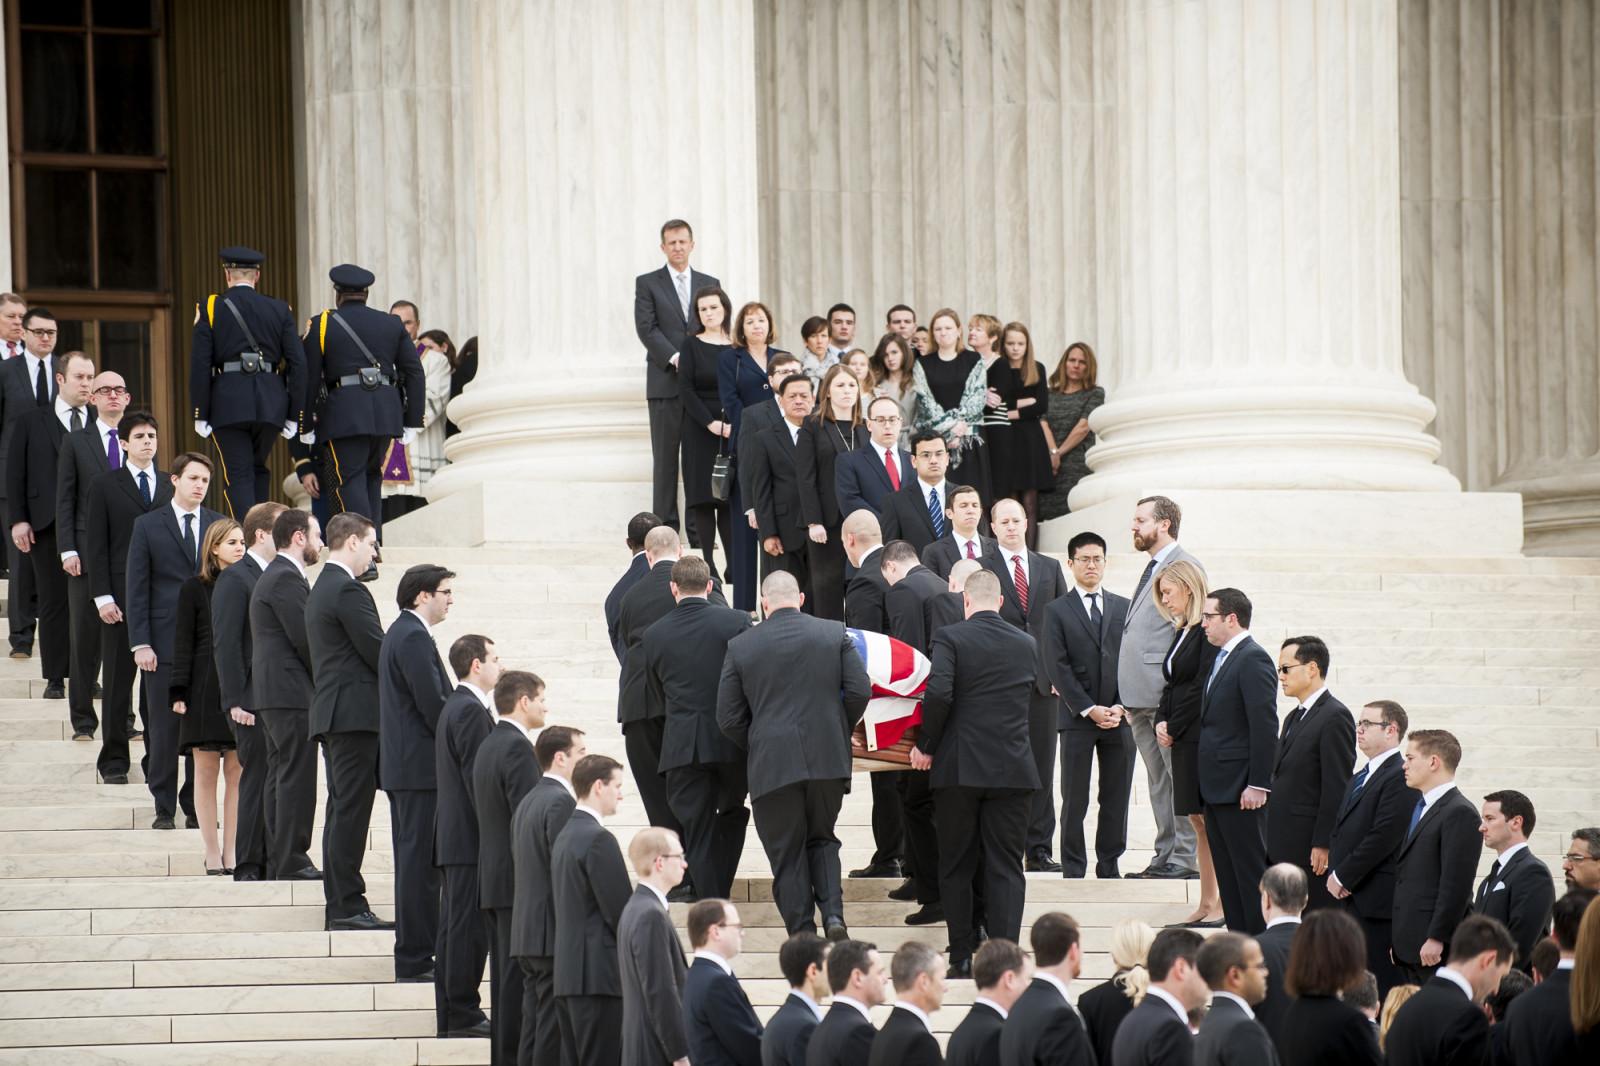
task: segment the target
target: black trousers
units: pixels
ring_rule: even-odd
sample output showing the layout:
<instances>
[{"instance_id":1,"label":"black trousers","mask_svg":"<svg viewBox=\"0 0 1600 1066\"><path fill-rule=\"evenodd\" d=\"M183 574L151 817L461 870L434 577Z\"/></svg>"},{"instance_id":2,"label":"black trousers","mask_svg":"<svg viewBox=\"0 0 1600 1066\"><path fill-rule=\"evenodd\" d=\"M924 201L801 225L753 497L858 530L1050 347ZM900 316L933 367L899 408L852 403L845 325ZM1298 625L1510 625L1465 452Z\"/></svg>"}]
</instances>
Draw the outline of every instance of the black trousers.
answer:
<instances>
[{"instance_id":1,"label":"black trousers","mask_svg":"<svg viewBox=\"0 0 1600 1066\"><path fill-rule=\"evenodd\" d=\"M523 991L521 1043L518 1054L518 1066L562 1066L564 1060L571 1065L570 1050L565 1048L559 1008L553 993L553 959L549 957L523 957L518 960L523 974Z\"/></svg>"},{"instance_id":2,"label":"black trousers","mask_svg":"<svg viewBox=\"0 0 1600 1066\"><path fill-rule=\"evenodd\" d=\"M254 874L263 880L271 879L274 867L273 831L275 824L276 793L268 785L276 776L275 755L268 741L266 729L259 714L254 725L233 722L237 753L241 766L235 872L236 877L242 872Z\"/></svg>"},{"instance_id":3,"label":"black trousers","mask_svg":"<svg viewBox=\"0 0 1600 1066\"><path fill-rule=\"evenodd\" d=\"M214 427L212 437L216 447L225 504L231 517L242 523L248 511L254 504L271 500L271 479L267 464L274 444L280 435L282 427L264 423Z\"/></svg>"},{"instance_id":4,"label":"black trousers","mask_svg":"<svg viewBox=\"0 0 1600 1066\"><path fill-rule=\"evenodd\" d=\"M653 462L652 511L663 523L675 529L680 529L678 497L682 415L681 401L675 396L647 399Z\"/></svg>"},{"instance_id":5,"label":"black trousers","mask_svg":"<svg viewBox=\"0 0 1600 1066\"><path fill-rule=\"evenodd\" d=\"M1030 797L1030 815L1025 840L1025 856L1049 860L1053 848L1056 826L1054 787L1059 697L1048 693L1041 695L1036 688L1030 692L1029 715L1029 739L1041 787Z\"/></svg>"},{"instance_id":6,"label":"black trousers","mask_svg":"<svg viewBox=\"0 0 1600 1066\"><path fill-rule=\"evenodd\" d=\"M46 680L59 681L68 678L71 661L71 625L67 576L62 567L57 545L56 532L53 525L48 530L34 530L35 542L28 553L37 590L39 654L42 675Z\"/></svg>"},{"instance_id":7,"label":"black trousers","mask_svg":"<svg viewBox=\"0 0 1600 1066\"><path fill-rule=\"evenodd\" d=\"M7 535L8 569L7 609L10 633L10 646L12 651L31 652L34 646L37 608L34 576L30 558L20 551Z\"/></svg>"},{"instance_id":8,"label":"black trousers","mask_svg":"<svg viewBox=\"0 0 1600 1066\"><path fill-rule=\"evenodd\" d=\"M1212 853L1227 929L1252 936L1264 931L1265 923L1260 906L1260 880L1268 865L1265 838L1264 807L1249 812L1237 804L1205 804L1204 816L1208 843Z\"/></svg>"},{"instance_id":9,"label":"black trousers","mask_svg":"<svg viewBox=\"0 0 1600 1066\"><path fill-rule=\"evenodd\" d=\"M565 1049L570 1051L570 1062L576 1066L606 1066L621 1062L622 997L574 995L557 997Z\"/></svg>"},{"instance_id":10,"label":"black trousers","mask_svg":"<svg viewBox=\"0 0 1600 1066\"><path fill-rule=\"evenodd\" d=\"M274 769L265 787L271 798L265 805L272 812L273 868L267 876L278 879L314 865L309 853L314 820L317 783L317 742L308 735L308 711L303 708L257 710L258 725L263 726Z\"/></svg>"},{"instance_id":11,"label":"black trousers","mask_svg":"<svg viewBox=\"0 0 1600 1066\"><path fill-rule=\"evenodd\" d=\"M748 792L747 764L741 761L690 765L669 770L665 773L668 800L672 810L683 826L682 840L689 872L697 894L702 898L730 896L751 813L744 802Z\"/></svg>"},{"instance_id":12,"label":"black trousers","mask_svg":"<svg viewBox=\"0 0 1600 1066\"><path fill-rule=\"evenodd\" d=\"M902 795L905 848L911 866L917 902L924 905L942 900L940 886L941 870L938 832L935 813L935 797L928 784L929 771L908 770L903 772L904 791Z\"/></svg>"},{"instance_id":13,"label":"black trousers","mask_svg":"<svg viewBox=\"0 0 1600 1066\"><path fill-rule=\"evenodd\" d=\"M388 790L391 818L391 835L393 852L396 933L394 954L396 979L418 976L435 968L435 948L439 933L440 899L440 874L433 861L437 791L433 790Z\"/></svg>"},{"instance_id":14,"label":"black trousers","mask_svg":"<svg viewBox=\"0 0 1600 1066\"><path fill-rule=\"evenodd\" d=\"M158 660L157 670L140 671L146 705L145 755L141 763L157 814L172 816L180 809L186 816L194 817L192 756L183 756L183 784L179 788L179 737L181 718L171 710L170 687L172 664Z\"/></svg>"},{"instance_id":15,"label":"black trousers","mask_svg":"<svg viewBox=\"0 0 1600 1066\"><path fill-rule=\"evenodd\" d=\"M936 815L940 841L940 879L952 960L969 959L975 949L973 882L981 863L987 929L991 937L1019 940L1027 885L1022 866L1022 846L1026 837L1032 789L957 787L936 790Z\"/></svg>"},{"instance_id":16,"label":"black trousers","mask_svg":"<svg viewBox=\"0 0 1600 1066\"><path fill-rule=\"evenodd\" d=\"M102 625L89 588L89 579L86 575L66 577L71 635L70 679L68 689L70 718L75 732L94 733L99 721L93 703L93 690L100 671L102 653L100 635ZM84 561L80 552L80 567Z\"/></svg>"},{"instance_id":17,"label":"black trousers","mask_svg":"<svg viewBox=\"0 0 1600 1066\"><path fill-rule=\"evenodd\" d=\"M1088 807L1090 775L1095 758L1099 760L1098 817L1095 845L1097 873L1117 872L1117 861L1126 849L1128 815L1136 752L1131 725L1125 721L1113 730L1075 723L1060 731L1062 808L1060 861L1065 876L1084 876L1088 870L1084 825Z\"/></svg>"},{"instance_id":18,"label":"black trousers","mask_svg":"<svg viewBox=\"0 0 1600 1066\"><path fill-rule=\"evenodd\" d=\"M132 717L135 685L140 675L130 648L126 621L111 624L101 621L99 637L105 676L103 683L101 745L96 767L102 778L128 774L130 766L128 723Z\"/></svg>"},{"instance_id":19,"label":"black trousers","mask_svg":"<svg viewBox=\"0 0 1600 1066\"><path fill-rule=\"evenodd\" d=\"M878 864L903 857L903 829L901 787L906 771L879 771L869 774L872 803L871 820L875 850L870 862Z\"/></svg>"},{"instance_id":20,"label":"black trousers","mask_svg":"<svg viewBox=\"0 0 1600 1066\"><path fill-rule=\"evenodd\" d=\"M625 741L625 752L650 824L654 826L672 829L682 839L683 829L669 802L665 776L658 771L660 763L665 721L663 716L624 723L621 727Z\"/></svg>"},{"instance_id":21,"label":"black trousers","mask_svg":"<svg viewBox=\"0 0 1600 1066\"><path fill-rule=\"evenodd\" d=\"M839 841L834 830L848 781L827 779L795 782L751 800L756 828L773 873L773 896L789 936L802 931L816 932L815 912L819 907L825 924L831 919L843 920Z\"/></svg>"},{"instance_id":22,"label":"black trousers","mask_svg":"<svg viewBox=\"0 0 1600 1066\"><path fill-rule=\"evenodd\" d=\"M434 950L437 1026L439 1033L469 1028L484 1020L480 999L480 989L489 948L489 935L484 913L478 906L479 879L476 864L450 864L442 867L438 914L438 936Z\"/></svg>"},{"instance_id":23,"label":"black trousers","mask_svg":"<svg viewBox=\"0 0 1600 1066\"><path fill-rule=\"evenodd\" d=\"M807 540L808 563L811 585L810 597L813 602L813 612L816 617L834 621L844 621L845 572L848 561L842 542L842 533L836 524L827 528L827 542L820 544Z\"/></svg>"},{"instance_id":24,"label":"black trousers","mask_svg":"<svg viewBox=\"0 0 1600 1066\"><path fill-rule=\"evenodd\" d=\"M1362 927L1367 952L1367 968L1377 979L1380 1003L1386 998L1389 990L1397 985L1406 983L1406 975L1390 957L1392 920L1388 918L1371 918L1360 913L1352 897L1337 901L1336 906L1341 907Z\"/></svg>"},{"instance_id":25,"label":"black trousers","mask_svg":"<svg viewBox=\"0 0 1600 1066\"><path fill-rule=\"evenodd\" d=\"M510 940L513 909L508 907L483 910L490 936L491 1012L491 1065L516 1066L521 1040L523 993L523 972L517 960L510 955Z\"/></svg>"},{"instance_id":26,"label":"black trousers","mask_svg":"<svg viewBox=\"0 0 1600 1066\"><path fill-rule=\"evenodd\" d=\"M792 574L805 598L801 608L803 613L815 615L815 599L811 579L811 570L807 550L804 545L793 551L784 551L775 556L767 552L763 546L764 536L757 530L757 554L760 560L759 571L760 581L764 581L769 574L778 571L786 571ZM759 584L757 588L759 602Z\"/></svg>"},{"instance_id":27,"label":"black trousers","mask_svg":"<svg viewBox=\"0 0 1600 1066\"><path fill-rule=\"evenodd\" d=\"M323 863L326 918L331 920L355 916L370 910L361 870L375 794L379 739L376 732L332 732L323 735L328 764L327 797L323 838Z\"/></svg>"},{"instance_id":28,"label":"black trousers","mask_svg":"<svg viewBox=\"0 0 1600 1066\"><path fill-rule=\"evenodd\" d=\"M376 524L381 539L381 479L383 462L393 438L378 436L360 436L335 439L327 442L324 465L323 498L327 505L329 518L348 511L365 516Z\"/></svg>"}]
</instances>

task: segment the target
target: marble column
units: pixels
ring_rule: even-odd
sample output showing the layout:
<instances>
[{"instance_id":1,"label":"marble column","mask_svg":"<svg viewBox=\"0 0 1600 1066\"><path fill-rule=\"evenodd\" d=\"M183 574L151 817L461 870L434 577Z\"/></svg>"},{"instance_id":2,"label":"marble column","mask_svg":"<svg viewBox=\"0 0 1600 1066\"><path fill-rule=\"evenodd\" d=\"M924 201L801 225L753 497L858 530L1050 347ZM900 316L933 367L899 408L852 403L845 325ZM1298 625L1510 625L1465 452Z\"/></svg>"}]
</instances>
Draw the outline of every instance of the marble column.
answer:
<instances>
[{"instance_id":1,"label":"marble column","mask_svg":"<svg viewBox=\"0 0 1600 1066\"><path fill-rule=\"evenodd\" d=\"M1505 0L1501 5L1502 121L1505 235L1504 278L1507 364L1505 372L1506 462L1497 487L1522 493L1525 503L1528 552L1544 554L1600 554L1600 312L1600 222L1597 218L1597 100L1600 96L1600 20L1592 3L1551 0Z\"/></svg>"},{"instance_id":2,"label":"marble column","mask_svg":"<svg viewBox=\"0 0 1600 1066\"><path fill-rule=\"evenodd\" d=\"M482 347L478 377L450 409L462 432L447 444L448 465L429 482L429 500L451 499L414 515L467 543L515 541L571 527L574 540L614 535L630 515L649 505L650 451L644 389L644 354L633 324L634 277L661 266L659 226L671 217L688 219L696 231L695 263L720 278L733 294L759 293L756 107L753 11L747 0L602 0L477 0L473 5L474 127Z\"/></svg>"},{"instance_id":3,"label":"marble column","mask_svg":"<svg viewBox=\"0 0 1600 1066\"><path fill-rule=\"evenodd\" d=\"M301 71L302 213L302 318L332 301L327 269L351 261L372 270L377 279L371 298L375 306L406 298L419 306L422 328L444 328L459 345L478 331L473 134L473 70L470 14L466 5L449 0L300 0L296 23L301 42L296 58Z\"/></svg>"}]
</instances>

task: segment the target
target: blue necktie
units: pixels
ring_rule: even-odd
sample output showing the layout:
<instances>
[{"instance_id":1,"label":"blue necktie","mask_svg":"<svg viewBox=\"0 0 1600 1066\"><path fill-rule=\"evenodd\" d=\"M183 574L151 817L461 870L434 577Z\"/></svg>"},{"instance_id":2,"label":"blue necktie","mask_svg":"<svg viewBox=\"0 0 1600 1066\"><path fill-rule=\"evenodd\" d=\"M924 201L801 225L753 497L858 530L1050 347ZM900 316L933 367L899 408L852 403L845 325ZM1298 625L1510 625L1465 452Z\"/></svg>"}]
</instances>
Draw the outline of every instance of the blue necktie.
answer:
<instances>
[{"instance_id":1,"label":"blue necktie","mask_svg":"<svg viewBox=\"0 0 1600 1066\"><path fill-rule=\"evenodd\" d=\"M1356 775L1355 783L1350 796L1350 802L1352 805L1364 786L1370 771L1370 764L1362 768L1360 772Z\"/></svg>"},{"instance_id":2,"label":"blue necktie","mask_svg":"<svg viewBox=\"0 0 1600 1066\"><path fill-rule=\"evenodd\" d=\"M1207 690L1217 675L1225 659L1229 653L1226 649L1221 649L1215 661L1213 669L1207 681Z\"/></svg>"},{"instance_id":3,"label":"blue necktie","mask_svg":"<svg viewBox=\"0 0 1600 1066\"><path fill-rule=\"evenodd\" d=\"M945 515L939 501L938 493L936 488L930 488L928 498L928 507L934 530L936 539L941 538L944 534Z\"/></svg>"},{"instance_id":4,"label":"blue necktie","mask_svg":"<svg viewBox=\"0 0 1600 1066\"><path fill-rule=\"evenodd\" d=\"M149 485L147 472L140 472L138 476L139 488L145 504L147 508L152 502L152 497Z\"/></svg>"},{"instance_id":5,"label":"blue necktie","mask_svg":"<svg viewBox=\"0 0 1600 1066\"><path fill-rule=\"evenodd\" d=\"M1091 605L1090 618L1096 629L1099 629L1103 621L1103 613L1100 608L1098 602L1098 593L1090 593L1090 599Z\"/></svg>"},{"instance_id":6,"label":"blue necktie","mask_svg":"<svg viewBox=\"0 0 1600 1066\"><path fill-rule=\"evenodd\" d=\"M1413 812L1408 830L1408 839L1415 830L1426 809L1426 800L1419 798Z\"/></svg>"}]
</instances>

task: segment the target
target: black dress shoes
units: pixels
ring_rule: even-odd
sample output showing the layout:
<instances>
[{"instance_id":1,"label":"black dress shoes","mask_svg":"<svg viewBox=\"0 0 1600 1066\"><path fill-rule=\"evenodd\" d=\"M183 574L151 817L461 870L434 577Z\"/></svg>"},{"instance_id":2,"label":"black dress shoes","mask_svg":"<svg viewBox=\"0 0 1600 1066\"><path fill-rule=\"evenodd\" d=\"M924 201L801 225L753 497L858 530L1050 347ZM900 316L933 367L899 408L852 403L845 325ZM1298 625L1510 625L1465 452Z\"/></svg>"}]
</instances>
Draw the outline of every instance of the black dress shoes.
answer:
<instances>
[{"instance_id":1,"label":"black dress shoes","mask_svg":"<svg viewBox=\"0 0 1600 1066\"><path fill-rule=\"evenodd\" d=\"M342 930L367 931L392 930L396 927L394 922L381 920L369 910L353 916L330 920L325 923L325 929L329 931Z\"/></svg>"},{"instance_id":2,"label":"black dress shoes","mask_svg":"<svg viewBox=\"0 0 1600 1066\"><path fill-rule=\"evenodd\" d=\"M947 972L947 979L972 979L972 961L971 956L957 960L951 960Z\"/></svg>"},{"instance_id":3,"label":"black dress shoes","mask_svg":"<svg viewBox=\"0 0 1600 1066\"><path fill-rule=\"evenodd\" d=\"M1121 875L1115 863L1107 865L1097 865L1096 870L1096 877L1100 879L1121 879Z\"/></svg>"},{"instance_id":4,"label":"black dress shoes","mask_svg":"<svg viewBox=\"0 0 1600 1066\"><path fill-rule=\"evenodd\" d=\"M361 582L368 583L378 581L379 574L376 559L368 564L368 568L359 575L357 575L357 580Z\"/></svg>"},{"instance_id":5,"label":"black dress shoes","mask_svg":"<svg viewBox=\"0 0 1600 1066\"><path fill-rule=\"evenodd\" d=\"M435 983L435 971L431 969L422 973L414 975L396 977L396 983Z\"/></svg>"},{"instance_id":6,"label":"black dress shoes","mask_svg":"<svg viewBox=\"0 0 1600 1066\"><path fill-rule=\"evenodd\" d=\"M667 893L667 899L669 903L692 903L698 901L693 884L686 879Z\"/></svg>"},{"instance_id":7,"label":"black dress shoes","mask_svg":"<svg viewBox=\"0 0 1600 1066\"><path fill-rule=\"evenodd\" d=\"M72 739L75 741L84 742L93 741L93 733L88 731L78 730L74 734Z\"/></svg>"},{"instance_id":8,"label":"black dress shoes","mask_svg":"<svg viewBox=\"0 0 1600 1066\"><path fill-rule=\"evenodd\" d=\"M1173 862L1168 862L1159 866L1152 865L1140 873L1125 875L1129 878L1162 879L1198 879L1198 871L1185 867Z\"/></svg>"},{"instance_id":9,"label":"black dress shoes","mask_svg":"<svg viewBox=\"0 0 1600 1066\"><path fill-rule=\"evenodd\" d=\"M186 815L185 822L185 829L199 829L199 823L195 815Z\"/></svg>"},{"instance_id":10,"label":"black dress shoes","mask_svg":"<svg viewBox=\"0 0 1600 1066\"><path fill-rule=\"evenodd\" d=\"M43 698L50 700L59 700L67 698L63 682L59 680L52 680L47 683L43 693Z\"/></svg>"},{"instance_id":11,"label":"black dress shoes","mask_svg":"<svg viewBox=\"0 0 1600 1066\"><path fill-rule=\"evenodd\" d=\"M126 775L111 775L102 778L102 783L109 785L124 785L128 784L128 779Z\"/></svg>"},{"instance_id":12,"label":"black dress shoes","mask_svg":"<svg viewBox=\"0 0 1600 1066\"><path fill-rule=\"evenodd\" d=\"M101 684L97 682L93 684L92 695L92 699L101 699L103 696L103 690Z\"/></svg>"},{"instance_id":13,"label":"black dress shoes","mask_svg":"<svg viewBox=\"0 0 1600 1066\"><path fill-rule=\"evenodd\" d=\"M318 881L323 880L323 873L314 866L309 866L280 876L277 880L295 880Z\"/></svg>"},{"instance_id":14,"label":"black dress shoes","mask_svg":"<svg viewBox=\"0 0 1600 1066\"><path fill-rule=\"evenodd\" d=\"M887 893L887 898L894 901L901 902L914 901L917 897L917 885L914 878L908 878L901 884Z\"/></svg>"},{"instance_id":15,"label":"black dress shoes","mask_svg":"<svg viewBox=\"0 0 1600 1066\"><path fill-rule=\"evenodd\" d=\"M837 942L849 939L849 932L842 918L836 916L825 919L824 926L826 939Z\"/></svg>"},{"instance_id":16,"label":"black dress shoes","mask_svg":"<svg viewBox=\"0 0 1600 1066\"><path fill-rule=\"evenodd\" d=\"M490 1022L485 1019L467 1028L447 1031L440 1035L444 1038L490 1038L491 1034Z\"/></svg>"},{"instance_id":17,"label":"black dress shoes","mask_svg":"<svg viewBox=\"0 0 1600 1066\"><path fill-rule=\"evenodd\" d=\"M1025 862L1025 872L1054 872L1058 873L1062 871L1061 864L1046 856L1029 857Z\"/></svg>"},{"instance_id":18,"label":"black dress shoes","mask_svg":"<svg viewBox=\"0 0 1600 1066\"><path fill-rule=\"evenodd\" d=\"M936 924L945 921L945 913L942 902L932 902L924 905L917 911L906 916L905 924L913 926Z\"/></svg>"},{"instance_id":19,"label":"black dress shoes","mask_svg":"<svg viewBox=\"0 0 1600 1066\"><path fill-rule=\"evenodd\" d=\"M173 816L158 813L151 824L151 829L162 830L175 830L175 824Z\"/></svg>"},{"instance_id":20,"label":"black dress shoes","mask_svg":"<svg viewBox=\"0 0 1600 1066\"><path fill-rule=\"evenodd\" d=\"M848 875L851 878L899 878L903 876L901 862L892 859L885 862L872 863L865 867L850 871Z\"/></svg>"},{"instance_id":21,"label":"black dress shoes","mask_svg":"<svg viewBox=\"0 0 1600 1066\"><path fill-rule=\"evenodd\" d=\"M247 882L262 881L263 877L258 873L254 871L246 871L242 872L234 871L233 875L235 882Z\"/></svg>"}]
</instances>

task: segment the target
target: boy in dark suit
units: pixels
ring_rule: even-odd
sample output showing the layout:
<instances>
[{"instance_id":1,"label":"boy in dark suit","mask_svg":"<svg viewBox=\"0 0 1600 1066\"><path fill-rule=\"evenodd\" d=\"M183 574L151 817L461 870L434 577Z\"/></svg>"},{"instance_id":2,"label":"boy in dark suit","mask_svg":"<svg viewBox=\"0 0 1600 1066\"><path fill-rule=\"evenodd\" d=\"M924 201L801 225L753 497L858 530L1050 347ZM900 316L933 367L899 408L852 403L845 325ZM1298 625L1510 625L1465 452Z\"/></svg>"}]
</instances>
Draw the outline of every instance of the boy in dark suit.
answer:
<instances>
[{"instance_id":1,"label":"boy in dark suit","mask_svg":"<svg viewBox=\"0 0 1600 1066\"><path fill-rule=\"evenodd\" d=\"M762 1062L763 1029L730 964L742 949L743 929L737 909L726 899L708 899L691 906L686 925L693 956L683 993L683 1013L691 1061L700 1066L755 1066Z\"/></svg>"},{"instance_id":2,"label":"boy in dark suit","mask_svg":"<svg viewBox=\"0 0 1600 1066\"><path fill-rule=\"evenodd\" d=\"M1112 1066L1164 1066L1192 1061L1194 1043L1188 1020L1188 1012L1206 1003L1210 991L1195 963L1204 938L1194 929L1169 928L1159 931L1148 954L1149 984L1142 1002L1121 1021L1113 1045Z\"/></svg>"},{"instance_id":3,"label":"boy in dark suit","mask_svg":"<svg viewBox=\"0 0 1600 1066\"><path fill-rule=\"evenodd\" d=\"M650 530L663 524L658 517L648 512L641 512L630 519L625 542L632 555L629 567L608 592L604 605L604 613L608 629L608 635L620 665L625 666L626 643L620 641L617 629L622 599L633 586L648 573L650 565L645 553L644 541Z\"/></svg>"},{"instance_id":4,"label":"boy in dark suit","mask_svg":"<svg viewBox=\"0 0 1600 1066\"><path fill-rule=\"evenodd\" d=\"M1036 967L1033 978L1009 1010L1001 1031L1000 1062L1007 1066L1096 1066L1095 1054L1082 1019L1068 997L1069 985L1081 974L1083 958L1079 925L1070 915L1050 911L1034 921L1029 934Z\"/></svg>"},{"instance_id":5,"label":"boy in dark suit","mask_svg":"<svg viewBox=\"0 0 1600 1066\"><path fill-rule=\"evenodd\" d=\"M1497 987L1514 962L1516 946L1508 931L1497 920L1474 914L1460 923L1451 937L1447 962L1395 1014L1383 1043L1389 1066L1449 1066L1460 1063L1484 1063L1490 1060L1490 1025L1481 1004Z\"/></svg>"},{"instance_id":6,"label":"boy in dark suit","mask_svg":"<svg viewBox=\"0 0 1600 1066\"><path fill-rule=\"evenodd\" d=\"M647 827L633 836L627 854L640 880L618 919L617 932L622 997L621 1066L657 1066L662 1062L680 1065L687 1062L689 1047L685 1031L682 997L687 967L669 911L666 894L682 880L686 867L684 850L675 832L657 827Z\"/></svg>"},{"instance_id":7,"label":"boy in dark suit","mask_svg":"<svg viewBox=\"0 0 1600 1066\"><path fill-rule=\"evenodd\" d=\"M831 943L813 933L802 932L788 938L780 947L778 955L779 968L790 987L788 996L768 1021L762 1033L760 1066L804 1066L810 1037L825 1014L819 1002L831 994L826 965Z\"/></svg>"},{"instance_id":8,"label":"boy in dark suit","mask_svg":"<svg viewBox=\"0 0 1600 1066\"><path fill-rule=\"evenodd\" d=\"M874 1038L868 1066L941 1066L943 1061L938 1042L933 1036L929 1016L942 1006L945 989L946 962L943 956L926 944L913 941L901 945L892 958L890 970L896 998L889 1016Z\"/></svg>"},{"instance_id":9,"label":"boy in dark suit","mask_svg":"<svg viewBox=\"0 0 1600 1066\"><path fill-rule=\"evenodd\" d=\"M1279 1059L1270 1036L1251 1011L1265 996L1266 965L1259 945L1241 934L1222 932L1211 936L1197 951L1196 965L1212 992L1211 1006L1200 1026L1194 1045L1194 1066L1275 1066Z\"/></svg>"},{"instance_id":10,"label":"boy in dark suit","mask_svg":"<svg viewBox=\"0 0 1600 1066\"><path fill-rule=\"evenodd\" d=\"M883 962L874 944L846 939L835 943L827 959L828 979L833 998L831 1005L813 1032L806 1048L805 1066L868 1066L876 1030L872 1024L870 1010L885 1000L885 976Z\"/></svg>"},{"instance_id":11,"label":"boy in dark suit","mask_svg":"<svg viewBox=\"0 0 1600 1066\"><path fill-rule=\"evenodd\" d=\"M1460 743L1445 730L1417 730L1410 735L1404 757L1405 783L1421 794L1412 810L1408 832L1396 858L1391 954L1411 983L1424 984L1448 954L1450 937L1471 906L1475 877L1483 842L1478 830L1480 818L1477 807L1458 790L1453 778L1461 756Z\"/></svg>"},{"instance_id":12,"label":"boy in dark suit","mask_svg":"<svg viewBox=\"0 0 1600 1066\"><path fill-rule=\"evenodd\" d=\"M972 971L976 994L967 1015L951 1034L946 1049L946 1066L998 1066L1001 1061L1000 1047L1005 1017L1028 986L1031 968L1027 957L1016 943L1004 938L991 938L982 944L974 954Z\"/></svg>"},{"instance_id":13,"label":"boy in dark suit","mask_svg":"<svg viewBox=\"0 0 1600 1066\"><path fill-rule=\"evenodd\" d=\"M921 553L921 562L942 578L947 579L955 563L961 559L981 560L993 552L996 542L979 531L983 515L981 497L977 489L966 485L956 485L950 488L946 505L946 514L949 521L948 534L924 548Z\"/></svg>"},{"instance_id":14,"label":"boy in dark suit","mask_svg":"<svg viewBox=\"0 0 1600 1066\"><path fill-rule=\"evenodd\" d=\"M1548 867L1532 853L1528 842L1537 818L1531 801L1519 791L1501 790L1484 797L1480 830L1486 844L1497 852L1497 859L1477 889L1472 910L1505 923L1517 945L1516 967L1527 972L1532 946L1549 933L1551 909L1555 901L1554 884Z\"/></svg>"}]
</instances>

